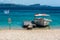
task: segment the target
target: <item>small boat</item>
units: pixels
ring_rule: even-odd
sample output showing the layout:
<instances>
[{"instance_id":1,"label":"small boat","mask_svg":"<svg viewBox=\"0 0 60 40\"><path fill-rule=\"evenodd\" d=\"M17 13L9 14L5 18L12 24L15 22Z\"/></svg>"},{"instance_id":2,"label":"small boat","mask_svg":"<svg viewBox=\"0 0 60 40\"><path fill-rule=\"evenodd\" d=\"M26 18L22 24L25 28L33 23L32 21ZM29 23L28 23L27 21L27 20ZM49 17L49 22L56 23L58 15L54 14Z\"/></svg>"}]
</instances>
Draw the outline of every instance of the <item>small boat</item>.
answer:
<instances>
[{"instance_id":1,"label":"small boat","mask_svg":"<svg viewBox=\"0 0 60 40\"><path fill-rule=\"evenodd\" d=\"M8 10L4 10L5 15L6 14L9 14L10 11Z\"/></svg>"},{"instance_id":2,"label":"small boat","mask_svg":"<svg viewBox=\"0 0 60 40\"><path fill-rule=\"evenodd\" d=\"M24 21L23 27L28 29L32 29L33 27L32 23L30 22L32 21Z\"/></svg>"},{"instance_id":3,"label":"small boat","mask_svg":"<svg viewBox=\"0 0 60 40\"><path fill-rule=\"evenodd\" d=\"M49 19L50 15L46 14L35 14L34 23L38 26L44 27L48 26L51 21L53 20Z\"/></svg>"}]
</instances>

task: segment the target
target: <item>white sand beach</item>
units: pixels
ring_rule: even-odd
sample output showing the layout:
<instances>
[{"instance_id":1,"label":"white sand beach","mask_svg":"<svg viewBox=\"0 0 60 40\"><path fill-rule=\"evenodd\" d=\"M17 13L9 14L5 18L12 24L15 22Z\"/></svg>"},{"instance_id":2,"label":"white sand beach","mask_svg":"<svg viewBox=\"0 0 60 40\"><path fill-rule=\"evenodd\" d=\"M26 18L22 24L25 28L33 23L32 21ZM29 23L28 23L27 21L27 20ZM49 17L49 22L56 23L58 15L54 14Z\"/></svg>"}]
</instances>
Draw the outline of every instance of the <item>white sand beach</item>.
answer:
<instances>
[{"instance_id":1,"label":"white sand beach","mask_svg":"<svg viewBox=\"0 0 60 40\"><path fill-rule=\"evenodd\" d=\"M40 29L38 30L0 30L0 40L60 40L60 29L50 29L44 30Z\"/></svg>"}]
</instances>

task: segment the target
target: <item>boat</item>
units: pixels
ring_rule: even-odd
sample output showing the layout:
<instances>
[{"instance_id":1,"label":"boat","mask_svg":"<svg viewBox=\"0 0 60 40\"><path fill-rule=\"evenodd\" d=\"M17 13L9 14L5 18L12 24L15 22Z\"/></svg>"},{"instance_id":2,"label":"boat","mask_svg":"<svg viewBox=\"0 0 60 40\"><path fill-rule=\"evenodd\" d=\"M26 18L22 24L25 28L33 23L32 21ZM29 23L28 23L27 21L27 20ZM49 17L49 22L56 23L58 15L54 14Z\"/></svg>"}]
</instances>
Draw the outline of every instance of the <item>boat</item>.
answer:
<instances>
[{"instance_id":1,"label":"boat","mask_svg":"<svg viewBox=\"0 0 60 40\"><path fill-rule=\"evenodd\" d=\"M50 26L49 25L49 23L53 21L50 19L49 20L50 15L46 14L35 14L34 22L37 26L44 27Z\"/></svg>"},{"instance_id":2,"label":"boat","mask_svg":"<svg viewBox=\"0 0 60 40\"><path fill-rule=\"evenodd\" d=\"M5 15L6 14L9 14L10 11L8 10L4 10Z\"/></svg>"}]
</instances>

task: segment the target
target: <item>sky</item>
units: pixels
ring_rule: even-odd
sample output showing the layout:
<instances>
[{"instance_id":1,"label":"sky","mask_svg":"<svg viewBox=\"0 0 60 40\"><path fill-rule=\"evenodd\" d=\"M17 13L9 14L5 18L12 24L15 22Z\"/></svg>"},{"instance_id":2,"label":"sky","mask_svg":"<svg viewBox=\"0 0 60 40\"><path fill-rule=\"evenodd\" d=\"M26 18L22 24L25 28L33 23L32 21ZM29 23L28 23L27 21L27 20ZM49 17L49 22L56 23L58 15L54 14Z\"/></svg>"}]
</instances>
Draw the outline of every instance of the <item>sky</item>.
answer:
<instances>
[{"instance_id":1,"label":"sky","mask_svg":"<svg viewBox=\"0 0 60 40\"><path fill-rule=\"evenodd\" d=\"M53 6L60 6L60 0L0 0L0 3L8 3L19 4L29 5L34 4L46 5Z\"/></svg>"}]
</instances>

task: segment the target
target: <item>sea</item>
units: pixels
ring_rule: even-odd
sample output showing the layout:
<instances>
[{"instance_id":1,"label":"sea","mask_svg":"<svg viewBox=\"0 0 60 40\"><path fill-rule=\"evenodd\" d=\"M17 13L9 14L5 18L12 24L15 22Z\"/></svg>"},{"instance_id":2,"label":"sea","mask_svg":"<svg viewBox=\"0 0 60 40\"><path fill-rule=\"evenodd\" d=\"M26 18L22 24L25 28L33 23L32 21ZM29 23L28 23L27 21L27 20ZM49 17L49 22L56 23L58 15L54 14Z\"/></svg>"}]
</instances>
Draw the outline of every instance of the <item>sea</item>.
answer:
<instances>
[{"instance_id":1,"label":"sea","mask_svg":"<svg viewBox=\"0 0 60 40\"><path fill-rule=\"evenodd\" d=\"M0 10L0 29L10 29L8 28L15 29L22 29L23 28L22 25L23 27L23 22L26 21L33 21L34 19L34 15L37 13L39 13L44 14L42 13L49 14L50 15L50 19L53 21L50 23L50 28L52 29L56 29L54 28L59 29L60 27L60 10L9 10L9 13L7 14L4 13L5 10ZM8 20L8 19L10 18L10 24Z\"/></svg>"}]
</instances>

